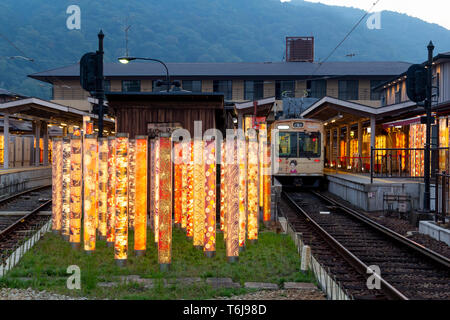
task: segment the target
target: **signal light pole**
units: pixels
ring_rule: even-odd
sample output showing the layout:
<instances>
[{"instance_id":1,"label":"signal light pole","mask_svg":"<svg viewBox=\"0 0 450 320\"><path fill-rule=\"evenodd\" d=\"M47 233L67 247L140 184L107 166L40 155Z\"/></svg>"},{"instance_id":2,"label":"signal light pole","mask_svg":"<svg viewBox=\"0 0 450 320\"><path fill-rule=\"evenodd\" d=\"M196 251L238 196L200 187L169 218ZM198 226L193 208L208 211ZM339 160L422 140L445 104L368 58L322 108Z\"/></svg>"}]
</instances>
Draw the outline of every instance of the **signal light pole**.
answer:
<instances>
[{"instance_id":1,"label":"signal light pole","mask_svg":"<svg viewBox=\"0 0 450 320\"><path fill-rule=\"evenodd\" d=\"M98 75L96 80L97 82L97 88L96 93L98 100L98 122L99 132L98 136L101 137L103 136L103 128L104 106L103 107L104 99L104 83L103 60L103 54L104 56L103 43L104 35L101 29L98 35L99 44L99 48L97 52L98 62L97 69Z\"/></svg>"}]
</instances>

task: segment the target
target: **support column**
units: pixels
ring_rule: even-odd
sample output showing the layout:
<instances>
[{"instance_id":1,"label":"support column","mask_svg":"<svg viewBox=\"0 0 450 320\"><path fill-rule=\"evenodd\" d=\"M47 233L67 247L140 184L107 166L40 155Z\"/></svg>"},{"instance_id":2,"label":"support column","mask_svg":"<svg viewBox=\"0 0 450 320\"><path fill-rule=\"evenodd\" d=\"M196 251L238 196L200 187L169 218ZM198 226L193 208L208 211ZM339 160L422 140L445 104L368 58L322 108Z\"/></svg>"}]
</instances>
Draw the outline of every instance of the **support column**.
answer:
<instances>
[{"instance_id":1,"label":"support column","mask_svg":"<svg viewBox=\"0 0 450 320\"><path fill-rule=\"evenodd\" d=\"M358 158L359 156L358 163L358 170L361 171L362 171L363 164L362 154L362 121L360 120L358 120Z\"/></svg>"},{"instance_id":2,"label":"support column","mask_svg":"<svg viewBox=\"0 0 450 320\"><path fill-rule=\"evenodd\" d=\"M376 134L375 136L376 130L376 120L374 116L371 116L370 120L371 132L370 143L371 147L375 148L375 140Z\"/></svg>"},{"instance_id":3,"label":"support column","mask_svg":"<svg viewBox=\"0 0 450 320\"><path fill-rule=\"evenodd\" d=\"M48 126L46 122L44 122L43 133L43 139L44 137L43 145L43 165L46 166L48 165L48 136L49 138L48 131Z\"/></svg>"},{"instance_id":4,"label":"support column","mask_svg":"<svg viewBox=\"0 0 450 320\"><path fill-rule=\"evenodd\" d=\"M350 130L351 126L347 124L346 129L346 162L347 170L348 166L351 164L352 158L351 160L352 155L350 155Z\"/></svg>"},{"instance_id":5,"label":"support column","mask_svg":"<svg viewBox=\"0 0 450 320\"><path fill-rule=\"evenodd\" d=\"M331 165L333 161L332 162L333 158L333 128L330 128L330 132L329 147L330 157L329 155L330 161L330 167L331 169Z\"/></svg>"},{"instance_id":6,"label":"support column","mask_svg":"<svg viewBox=\"0 0 450 320\"><path fill-rule=\"evenodd\" d=\"M338 127L336 128L337 132L336 145L337 145L336 160L336 171L338 168L339 163L340 165L340 155L341 157L340 150L340 127Z\"/></svg>"},{"instance_id":7,"label":"support column","mask_svg":"<svg viewBox=\"0 0 450 320\"><path fill-rule=\"evenodd\" d=\"M8 169L9 167L9 115L10 114L6 113L4 115L4 157L3 155L4 161L4 169Z\"/></svg>"},{"instance_id":8,"label":"support column","mask_svg":"<svg viewBox=\"0 0 450 320\"><path fill-rule=\"evenodd\" d=\"M40 164L40 148L39 144L40 140L40 131L41 121L39 120L36 121L35 132L35 139L36 143L35 152L35 166L39 166Z\"/></svg>"}]
</instances>

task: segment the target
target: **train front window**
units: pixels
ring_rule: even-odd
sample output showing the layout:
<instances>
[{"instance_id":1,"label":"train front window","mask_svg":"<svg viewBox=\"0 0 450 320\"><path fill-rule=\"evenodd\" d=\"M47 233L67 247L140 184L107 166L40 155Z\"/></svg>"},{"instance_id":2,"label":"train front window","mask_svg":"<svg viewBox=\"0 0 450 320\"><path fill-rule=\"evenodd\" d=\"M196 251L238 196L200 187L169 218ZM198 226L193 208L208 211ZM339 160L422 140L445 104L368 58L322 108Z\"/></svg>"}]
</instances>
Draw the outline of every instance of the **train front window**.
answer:
<instances>
[{"instance_id":1,"label":"train front window","mask_svg":"<svg viewBox=\"0 0 450 320\"><path fill-rule=\"evenodd\" d=\"M296 158L297 156L297 133L295 132L280 132L279 135L279 157L284 158Z\"/></svg>"},{"instance_id":2,"label":"train front window","mask_svg":"<svg viewBox=\"0 0 450 320\"><path fill-rule=\"evenodd\" d=\"M321 153L320 142L320 132L299 132L298 140L299 144L299 158L316 158L320 157Z\"/></svg>"}]
</instances>

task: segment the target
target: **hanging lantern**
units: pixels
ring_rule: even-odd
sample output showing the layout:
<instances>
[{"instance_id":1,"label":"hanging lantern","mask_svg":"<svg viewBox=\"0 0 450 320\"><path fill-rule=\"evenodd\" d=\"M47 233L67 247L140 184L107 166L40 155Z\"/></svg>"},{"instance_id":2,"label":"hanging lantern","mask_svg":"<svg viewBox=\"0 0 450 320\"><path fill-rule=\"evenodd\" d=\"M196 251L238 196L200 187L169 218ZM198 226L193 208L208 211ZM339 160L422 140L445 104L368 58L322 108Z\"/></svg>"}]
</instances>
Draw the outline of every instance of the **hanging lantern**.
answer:
<instances>
[{"instance_id":1,"label":"hanging lantern","mask_svg":"<svg viewBox=\"0 0 450 320\"><path fill-rule=\"evenodd\" d=\"M70 142L71 147L70 181L70 238L69 240L73 248L78 249L80 248L81 236L81 225L82 203L82 143L81 136L72 136L71 143Z\"/></svg>"},{"instance_id":2,"label":"hanging lantern","mask_svg":"<svg viewBox=\"0 0 450 320\"><path fill-rule=\"evenodd\" d=\"M52 155L52 229L54 233L58 233L61 231L62 209L62 168L63 164L62 153L63 143L61 138L54 138L52 141L52 148L53 146Z\"/></svg>"},{"instance_id":3,"label":"hanging lantern","mask_svg":"<svg viewBox=\"0 0 450 320\"><path fill-rule=\"evenodd\" d=\"M247 214L247 152L245 136L243 136L238 138L237 142L238 144L239 175L239 249L242 251L245 247L246 232Z\"/></svg>"},{"instance_id":4,"label":"hanging lantern","mask_svg":"<svg viewBox=\"0 0 450 320\"><path fill-rule=\"evenodd\" d=\"M186 230L187 224L188 199L188 188L189 190L188 181L188 163L190 159L189 145L188 142L183 141L182 144L182 188L181 192L182 194L182 210L181 225L182 229Z\"/></svg>"},{"instance_id":5,"label":"hanging lantern","mask_svg":"<svg viewBox=\"0 0 450 320\"><path fill-rule=\"evenodd\" d=\"M97 177L98 168L97 153L97 137L94 135L85 135L85 147L83 159L84 202L84 249L88 254L95 250L96 238L96 223L98 214L96 200L97 199L96 195L98 186Z\"/></svg>"},{"instance_id":6,"label":"hanging lantern","mask_svg":"<svg viewBox=\"0 0 450 320\"><path fill-rule=\"evenodd\" d=\"M147 170L148 156L148 136L136 136L136 154L135 158L136 162L136 166L135 170L136 176L135 190L136 194L135 204L134 241L134 248L136 255L143 255L146 249L147 231L147 178L148 174Z\"/></svg>"},{"instance_id":7,"label":"hanging lantern","mask_svg":"<svg viewBox=\"0 0 450 320\"><path fill-rule=\"evenodd\" d=\"M264 180L264 197L263 216L264 222L267 222L271 220L271 168L270 149L270 145L265 145L264 169L265 170L263 178Z\"/></svg>"},{"instance_id":8,"label":"hanging lantern","mask_svg":"<svg viewBox=\"0 0 450 320\"><path fill-rule=\"evenodd\" d=\"M108 201L108 139L102 137L98 139L99 146L98 147L99 152L98 175L98 187L99 185L98 194L98 214L99 218L98 229L101 240L105 240L107 235L107 223Z\"/></svg>"},{"instance_id":9,"label":"hanging lantern","mask_svg":"<svg viewBox=\"0 0 450 320\"><path fill-rule=\"evenodd\" d=\"M108 136L108 165L107 198L107 221L106 226L107 232L106 236L107 244L110 247L114 246L115 238L115 212L116 208L115 203L115 183L116 179L115 168L115 152L116 154L115 146L115 142L116 138L113 136Z\"/></svg>"},{"instance_id":10,"label":"hanging lantern","mask_svg":"<svg viewBox=\"0 0 450 320\"><path fill-rule=\"evenodd\" d=\"M238 153L237 146L237 141L234 139L227 140L226 150L227 154L226 159L227 164L226 175L227 194L226 198L227 202L227 210L225 218L226 224L226 253L229 262L235 262L238 260L239 252L239 178L239 167L237 153Z\"/></svg>"},{"instance_id":11,"label":"hanging lantern","mask_svg":"<svg viewBox=\"0 0 450 320\"><path fill-rule=\"evenodd\" d=\"M153 231L154 229L154 213L155 203L154 199L155 185L155 167L154 163L155 157L154 152L155 154L155 144L154 139L150 139L150 150L149 154L150 160L150 199L150 225Z\"/></svg>"},{"instance_id":12,"label":"hanging lantern","mask_svg":"<svg viewBox=\"0 0 450 320\"><path fill-rule=\"evenodd\" d=\"M160 171L160 140L158 137L155 141L155 161L154 165L155 169L155 176L154 199L155 203L154 212L154 224L155 242L157 245L159 238L159 199L160 175L159 177Z\"/></svg>"},{"instance_id":13,"label":"hanging lantern","mask_svg":"<svg viewBox=\"0 0 450 320\"><path fill-rule=\"evenodd\" d=\"M188 238L193 238L194 230L193 228L194 224L193 216L194 218L194 201L193 197L194 183L194 153L193 142L188 143L189 149L188 151L190 156L189 163L187 167L188 178L187 181L188 186L187 199L187 230L186 228Z\"/></svg>"},{"instance_id":14,"label":"hanging lantern","mask_svg":"<svg viewBox=\"0 0 450 320\"><path fill-rule=\"evenodd\" d=\"M136 165L136 143L135 139L129 139L128 146L128 182L129 186L128 187L128 215L129 229L133 230L134 228L135 211L136 191L135 189L136 177L135 169Z\"/></svg>"},{"instance_id":15,"label":"hanging lantern","mask_svg":"<svg viewBox=\"0 0 450 320\"><path fill-rule=\"evenodd\" d=\"M171 150L171 145L170 136L167 134L161 134L160 140L160 166L159 181L160 179L159 188L159 212L158 222L159 226L158 253L158 260L162 271L167 270L171 262L172 230L172 173Z\"/></svg>"},{"instance_id":16,"label":"hanging lantern","mask_svg":"<svg viewBox=\"0 0 450 320\"><path fill-rule=\"evenodd\" d=\"M205 232L204 228L205 224L205 209L204 205L205 197L205 191L204 187L205 183L205 176L203 160L203 141L198 139L194 140L194 179L193 183L194 203L194 223L193 227L194 231L193 236L193 245L197 248L201 248L204 243L204 236Z\"/></svg>"},{"instance_id":17,"label":"hanging lantern","mask_svg":"<svg viewBox=\"0 0 450 320\"><path fill-rule=\"evenodd\" d=\"M226 164L225 151L226 145L225 141L221 141L221 164L220 169L221 167L220 180L220 230L224 232L224 240L225 238L225 224L226 202L226 187L225 183L226 169Z\"/></svg>"},{"instance_id":18,"label":"hanging lantern","mask_svg":"<svg viewBox=\"0 0 450 320\"><path fill-rule=\"evenodd\" d=\"M254 129L250 129L248 132L249 141L248 146L248 183L247 188L248 210L247 222L248 238L251 243L257 241L258 237L258 218L259 206L258 202L259 194L258 163L258 143L256 135L256 131Z\"/></svg>"},{"instance_id":19,"label":"hanging lantern","mask_svg":"<svg viewBox=\"0 0 450 320\"><path fill-rule=\"evenodd\" d=\"M204 200L205 210L205 224L204 247L204 252L207 257L212 257L215 255L216 247L216 158L216 141L208 141L205 146L205 163L204 167L205 173L205 196Z\"/></svg>"},{"instance_id":20,"label":"hanging lantern","mask_svg":"<svg viewBox=\"0 0 450 320\"><path fill-rule=\"evenodd\" d=\"M174 142L174 153L175 157L174 166L174 194L175 198L174 205L174 222L176 226L181 226L182 214L182 146L180 142Z\"/></svg>"},{"instance_id":21,"label":"hanging lantern","mask_svg":"<svg viewBox=\"0 0 450 320\"><path fill-rule=\"evenodd\" d=\"M62 141L62 210L61 229L61 233L64 239L68 241L70 232L70 150L71 146L70 143L70 139L64 138Z\"/></svg>"},{"instance_id":22,"label":"hanging lantern","mask_svg":"<svg viewBox=\"0 0 450 320\"><path fill-rule=\"evenodd\" d=\"M127 258L128 244L128 133L118 133L116 140L116 175L115 202L116 206L115 237L115 258L117 265L124 266Z\"/></svg>"}]
</instances>

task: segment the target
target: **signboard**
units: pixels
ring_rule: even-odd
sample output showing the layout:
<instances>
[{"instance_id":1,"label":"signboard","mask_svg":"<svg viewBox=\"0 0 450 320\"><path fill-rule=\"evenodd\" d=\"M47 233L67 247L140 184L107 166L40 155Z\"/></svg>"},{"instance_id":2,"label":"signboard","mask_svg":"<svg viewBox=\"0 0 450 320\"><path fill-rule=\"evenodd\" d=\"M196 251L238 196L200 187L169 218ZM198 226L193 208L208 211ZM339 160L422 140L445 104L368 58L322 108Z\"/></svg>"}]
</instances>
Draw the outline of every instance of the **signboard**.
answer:
<instances>
[{"instance_id":1,"label":"signboard","mask_svg":"<svg viewBox=\"0 0 450 320\"><path fill-rule=\"evenodd\" d=\"M181 123L175 122L163 122L159 123L147 123L147 130L148 134L150 137L154 137L158 136L162 133L167 133L171 134L174 130L179 129L183 128L182 127Z\"/></svg>"}]
</instances>

